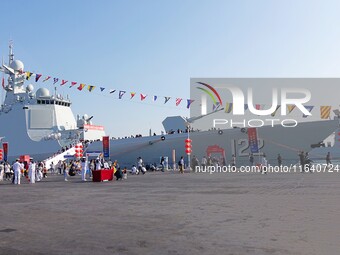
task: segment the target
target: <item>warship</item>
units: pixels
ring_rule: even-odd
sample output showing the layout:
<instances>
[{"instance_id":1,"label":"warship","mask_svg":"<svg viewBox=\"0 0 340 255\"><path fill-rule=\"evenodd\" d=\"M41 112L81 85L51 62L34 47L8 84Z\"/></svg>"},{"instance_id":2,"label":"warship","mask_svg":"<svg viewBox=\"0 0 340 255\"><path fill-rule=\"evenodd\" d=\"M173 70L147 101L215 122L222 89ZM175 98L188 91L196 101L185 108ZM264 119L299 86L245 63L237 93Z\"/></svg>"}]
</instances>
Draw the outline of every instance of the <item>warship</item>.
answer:
<instances>
[{"instance_id":1,"label":"warship","mask_svg":"<svg viewBox=\"0 0 340 255\"><path fill-rule=\"evenodd\" d=\"M86 148L82 148L84 155L103 151L103 137L106 136L104 127L99 125L93 125L92 118L86 115L75 117L71 108L72 104L69 98L65 98L56 91L52 93L46 88L40 88L35 90L32 84L26 84L26 80L23 61L14 59L13 46L9 46L9 64L2 63L1 70L7 78L3 80L3 89L6 95L0 109L0 133L2 148L6 143L6 160L11 161L22 155L29 155L36 160L47 160L48 163L62 160L75 154L75 149L69 145L85 141L89 141ZM112 160L118 160L121 166L131 167L136 162L138 157L142 157L146 164L159 164L160 158L164 156L167 166L173 167L181 156L186 156L185 140L190 139L193 147L189 157L185 157L186 161L190 161L190 157L194 156L200 159L204 156L220 158L226 165L235 156L238 164L248 164L251 145L247 128L231 127L233 128L203 130L197 131L191 127L196 118L183 118L179 116L167 117L163 122L164 133L139 137L120 139L109 138L109 152L106 156ZM337 130L339 124L338 117L332 120L314 121L301 123L293 128L286 128L282 125L272 126L265 126L257 128L258 152L254 153L255 161L265 154L270 163L276 162L277 154L281 155L285 163L297 163L299 151L310 151L313 145L318 144ZM68 148L62 152L61 148Z\"/></svg>"}]
</instances>

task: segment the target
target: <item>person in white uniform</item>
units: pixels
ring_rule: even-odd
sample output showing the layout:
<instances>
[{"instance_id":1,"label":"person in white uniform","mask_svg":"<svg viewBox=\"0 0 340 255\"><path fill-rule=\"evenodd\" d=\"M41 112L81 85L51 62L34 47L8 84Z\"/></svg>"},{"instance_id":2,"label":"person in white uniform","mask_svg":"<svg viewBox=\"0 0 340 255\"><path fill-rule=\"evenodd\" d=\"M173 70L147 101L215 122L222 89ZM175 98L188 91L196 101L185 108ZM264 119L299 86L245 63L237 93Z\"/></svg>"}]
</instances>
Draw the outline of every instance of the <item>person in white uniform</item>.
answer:
<instances>
[{"instance_id":1,"label":"person in white uniform","mask_svg":"<svg viewBox=\"0 0 340 255\"><path fill-rule=\"evenodd\" d=\"M0 165L0 181L3 181L4 171L4 164L1 160Z\"/></svg>"},{"instance_id":2,"label":"person in white uniform","mask_svg":"<svg viewBox=\"0 0 340 255\"><path fill-rule=\"evenodd\" d=\"M86 181L86 175L88 164L88 163L86 159L87 158L82 158L81 163L81 171L82 181Z\"/></svg>"},{"instance_id":3,"label":"person in white uniform","mask_svg":"<svg viewBox=\"0 0 340 255\"><path fill-rule=\"evenodd\" d=\"M14 184L20 185L21 171L22 170L24 169L23 166L24 165L19 162L19 159L16 159L16 161L13 165L14 175Z\"/></svg>"},{"instance_id":4,"label":"person in white uniform","mask_svg":"<svg viewBox=\"0 0 340 255\"><path fill-rule=\"evenodd\" d=\"M28 173L29 177L28 175L31 184L34 184L35 183L36 169L36 165L32 158L31 158L29 166L29 171Z\"/></svg>"}]
</instances>

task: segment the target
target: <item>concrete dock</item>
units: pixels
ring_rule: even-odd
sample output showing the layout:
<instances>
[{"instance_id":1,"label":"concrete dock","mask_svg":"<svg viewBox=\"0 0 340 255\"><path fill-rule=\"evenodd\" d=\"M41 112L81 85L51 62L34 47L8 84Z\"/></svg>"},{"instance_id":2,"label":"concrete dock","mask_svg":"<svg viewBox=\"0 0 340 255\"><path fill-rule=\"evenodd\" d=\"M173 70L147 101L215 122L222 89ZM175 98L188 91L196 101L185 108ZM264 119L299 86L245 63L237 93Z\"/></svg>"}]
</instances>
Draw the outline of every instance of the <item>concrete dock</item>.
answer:
<instances>
[{"instance_id":1,"label":"concrete dock","mask_svg":"<svg viewBox=\"0 0 340 255\"><path fill-rule=\"evenodd\" d=\"M80 176L70 177L68 182L64 182L63 177L59 175L49 176L40 183L29 184L23 178L20 187L5 181L0 183L1 200L0 219L0 254L155 254L190 254L265 255L338 254L340 250L338 239L340 235L339 221L340 217L340 173L303 174L299 173L281 174L223 174L165 173L158 172L135 176L129 175L128 180L97 183L89 182L81 182Z\"/></svg>"}]
</instances>

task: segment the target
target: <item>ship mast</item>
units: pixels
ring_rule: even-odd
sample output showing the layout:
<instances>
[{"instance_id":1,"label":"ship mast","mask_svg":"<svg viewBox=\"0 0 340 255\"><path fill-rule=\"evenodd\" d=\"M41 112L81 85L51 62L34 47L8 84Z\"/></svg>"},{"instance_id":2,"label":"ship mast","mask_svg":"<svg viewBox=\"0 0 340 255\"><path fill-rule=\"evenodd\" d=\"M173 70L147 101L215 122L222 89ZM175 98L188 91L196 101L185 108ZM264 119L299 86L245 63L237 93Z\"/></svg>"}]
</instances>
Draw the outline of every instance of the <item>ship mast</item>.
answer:
<instances>
[{"instance_id":1,"label":"ship mast","mask_svg":"<svg viewBox=\"0 0 340 255\"><path fill-rule=\"evenodd\" d=\"M13 46L13 42L11 39L9 42L9 63L8 65L10 66L14 59Z\"/></svg>"}]
</instances>

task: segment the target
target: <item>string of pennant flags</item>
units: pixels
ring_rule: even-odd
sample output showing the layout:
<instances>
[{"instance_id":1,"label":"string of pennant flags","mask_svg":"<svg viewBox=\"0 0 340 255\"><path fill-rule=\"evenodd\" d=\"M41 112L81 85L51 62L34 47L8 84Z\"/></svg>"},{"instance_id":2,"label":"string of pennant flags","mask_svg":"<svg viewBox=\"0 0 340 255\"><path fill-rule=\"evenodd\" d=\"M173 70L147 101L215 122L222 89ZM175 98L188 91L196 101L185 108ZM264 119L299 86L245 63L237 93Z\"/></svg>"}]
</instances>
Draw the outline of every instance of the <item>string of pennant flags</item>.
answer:
<instances>
[{"instance_id":1,"label":"string of pennant flags","mask_svg":"<svg viewBox=\"0 0 340 255\"><path fill-rule=\"evenodd\" d=\"M320 106L320 115L321 119L329 119L330 117L332 106ZM233 103L226 103L225 112L226 113L231 113L233 109ZM296 107L295 105L287 105L288 114L292 113L293 111ZM266 105L262 104L256 104L255 107L256 110L262 110L264 109ZM304 106L307 110L310 114L315 107L316 106L309 105L305 106ZM281 107L281 105L278 105L275 110L271 115L273 117L275 117L276 114ZM247 110L248 108L248 104L244 104L244 109ZM309 116L304 114L302 116L303 118L307 118Z\"/></svg>"},{"instance_id":2,"label":"string of pennant flags","mask_svg":"<svg viewBox=\"0 0 340 255\"><path fill-rule=\"evenodd\" d=\"M87 85L84 83L80 83L73 81L69 82L68 80L56 78L51 76L46 76L41 82L46 82L50 80L53 80L53 85L60 84L60 86L64 86L68 83L70 88L76 87L80 91L86 88L90 93L97 88L97 86L91 85ZM329 119L330 117L332 106L320 106L320 115L321 119ZM120 100L128 92L125 90L108 89L100 86L100 92L108 91L109 94L114 94L116 91ZM35 82L38 82L44 75L27 71L25 73L26 80L30 80L31 76L35 76ZM226 102L224 112L227 113L231 113L233 109L233 103ZM255 104L255 110L261 110L265 109L265 104ZM296 106L294 105L287 105L288 114L292 113ZM189 109L195 100L191 99L186 99L187 103L186 108ZM175 98L175 105L178 106L181 104L184 99L182 98ZM147 94L139 93L140 101L144 101L148 96ZM218 102L213 104L213 111L217 111L221 106ZM173 98L168 96L164 96L164 104L166 104ZM279 109L280 109L281 105L278 105L275 110L270 116L275 117L275 116ZM311 113L315 106L309 105L304 107ZM135 92L130 92L130 100L134 98L138 94ZM151 97L153 102L155 102L160 98L156 95ZM247 110L248 108L248 104L244 104L244 109ZM303 114L302 118L306 118L309 116Z\"/></svg>"},{"instance_id":3,"label":"string of pennant flags","mask_svg":"<svg viewBox=\"0 0 340 255\"><path fill-rule=\"evenodd\" d=\"M52 76L47 76L41 81L44 82L51 80L53 81L53 85L60 84L58 85L63 86L67 84L69 84L69 88L76 87L80 92L84 89L86 89L90 92L91 92L97 88L97 86L91 85L87 85L84 83L80 83L73 81L69 82L68 80L56 78L52 78ZM118 93L118 98L122 100L123 96L128 92L125 90L108 89L104 87L99 87L100 91L101 92L108 91L110 95L116 92ZM31 78L35 76L35 82L37 82L41 79L42 75L42 74L33 73L33 72L26 71L25 74L26 80L30 80ZM175 105L178 106L181 104L184 99L182 98L175 98ZM191 99L186 99L187 103L186 108L189 109L191 105L195 100ZM140 98L140 101L144 101L148 96L147 94L141 93L139 94ZM164 104L168 103L172 97L164 96ZM137 94L136 92L130 92L130 99L133 99ZM152 101L156 101L159 100L159 96L155 95L152 97Z\"/></svg>"}]
</instances>

